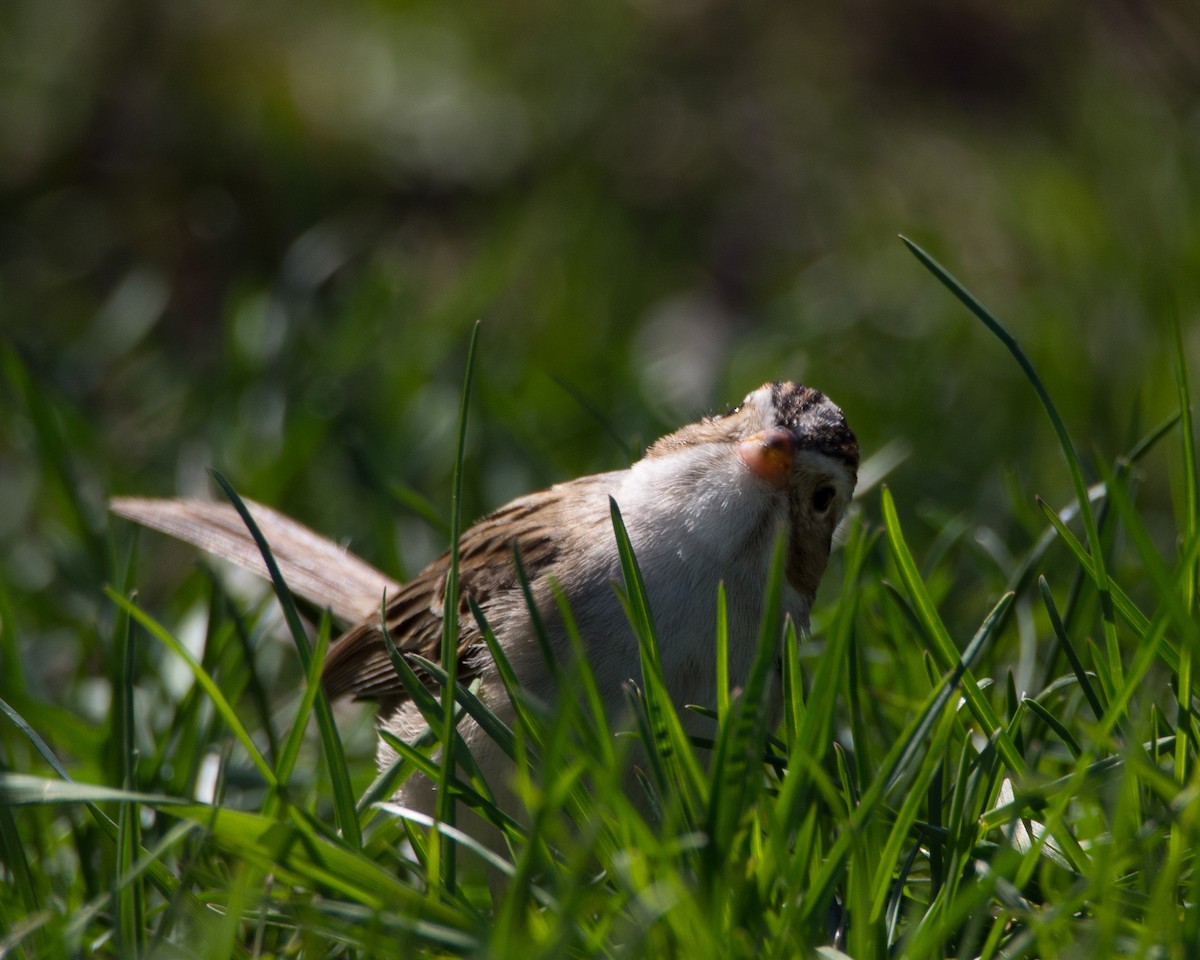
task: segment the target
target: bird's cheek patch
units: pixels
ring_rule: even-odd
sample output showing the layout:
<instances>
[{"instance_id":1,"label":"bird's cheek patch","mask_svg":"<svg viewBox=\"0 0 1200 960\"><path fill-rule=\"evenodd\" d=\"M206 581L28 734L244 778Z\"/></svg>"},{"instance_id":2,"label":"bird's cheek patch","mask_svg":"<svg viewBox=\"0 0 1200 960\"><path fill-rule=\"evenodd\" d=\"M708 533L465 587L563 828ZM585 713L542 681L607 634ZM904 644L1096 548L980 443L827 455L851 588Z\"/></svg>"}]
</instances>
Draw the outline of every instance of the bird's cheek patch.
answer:
<instances>
[{"instance_id":1,"label":"bird's cheek patch","mask_svg":"<svg viewBox=\"0 0 1200 960\"><path fill-rule=\"evenodd\" d=\"M788 431L780 428L773 428L761 432L743 440L738 445L738 452L743 462L757 475L778 489L785 489L789 484L795 448L794 436Z\"/></svg>"}]
</instances>

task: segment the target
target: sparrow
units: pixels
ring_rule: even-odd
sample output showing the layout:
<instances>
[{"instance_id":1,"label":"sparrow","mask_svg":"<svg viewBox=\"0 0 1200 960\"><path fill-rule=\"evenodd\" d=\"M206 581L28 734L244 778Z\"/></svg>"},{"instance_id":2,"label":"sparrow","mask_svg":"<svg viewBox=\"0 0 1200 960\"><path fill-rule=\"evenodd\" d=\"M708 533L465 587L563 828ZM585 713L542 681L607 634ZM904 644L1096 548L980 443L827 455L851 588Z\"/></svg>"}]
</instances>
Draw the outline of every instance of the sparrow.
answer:
<instances>
[{"instance_id":1,"label":"sparrow","mask_svg":"<svg viewBox=\"0 0 1200 960\"><path fill-rule=\"evenodd\" d=\"M482 611L524 689L547 705L556 703L555 670L546 662L515 567L512 548L518 550L554 660L565 664L574 654L554 593L563 592L608 714L615 719L626 709L625 683L640 676L639 645L614 587L623 581L611 515L611 502L618 504L644 580L669 693L675 705L716 703L716 593L722 581L726 590L730 685L746 681L755 650L776 532L787 535L783 611L803 630L829 557L834 531L854 492L859 460L858 443L841 410L821 392L790 381L764 384L727 413L703 418L661 438L627 469L577 478L511 501L464 531L459 542L460 603L456 657L459 681L479 680L478 695L503 719L512 720L511 704L466 598L471 597ZM292 591L353 624L330 648L322 675L326 694L378 701L378 726L409 742L426 731L425 721L395 671L382 639L381 620L399 651L440 663L448 551L406 583L399 583L334 543L272 509L246 501ZM258 549L233 508L205 501L116 498L109 504L116 514L183 539L265 575ZM509 758L468 718L458 729L489 785L501 789ZM431 814L435 806L431 782L413 776L403 786L396 802ZM395 752L381 740L377 758L382 769L395 759Z\"/></svg>"}]
</instances>

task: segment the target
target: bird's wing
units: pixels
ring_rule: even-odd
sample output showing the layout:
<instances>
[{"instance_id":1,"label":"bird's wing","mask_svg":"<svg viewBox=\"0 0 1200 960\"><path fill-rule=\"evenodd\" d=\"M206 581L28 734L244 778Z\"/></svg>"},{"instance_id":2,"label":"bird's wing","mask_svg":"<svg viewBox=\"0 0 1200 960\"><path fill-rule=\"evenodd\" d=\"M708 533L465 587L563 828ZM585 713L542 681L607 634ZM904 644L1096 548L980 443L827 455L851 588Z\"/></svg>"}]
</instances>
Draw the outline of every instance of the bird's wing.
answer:
<instances>
[{"instance_id":1,"label":"bird's wing","mask_svg":"<svg viewBox=\"0 0 1200 960\"><path fill-rule=\"evenodd\" d=\"M458 678L467 681L479 670L479 658L472 656L483 640L465 599L470 595L485 613L495 599L519 587L510 545L515 541L520 545L522 562L530 582L536 580L558 557L561 545L560 524L547 524L545 510L538 494L516 500L478 522L461 536L459 557ZM350 693L359 699L404 698L408 697L385 649L378 611L350 630L330 648L322 680L329 697ZM410 582L389 593L385 613L388 632L400 653L414 653L438 663L441 655L445 582L449 567L449 554L443 554Z\"/></svg>"},{"instance_id":2,"label":"bird's wing","mask_svg":"<svg viewBox=\"0 0 1200 960\"><path fill-rule=\"evenodd\" d=\"M380 611L385 597L387 629L398 649L437 662L441 659L443 605L449 555L444 553L407 584L400 584L333 542L269 507L246 499L246 504L267 542L289 588L298 595L329 609L341 620L357 624L332 645L324 666L323 683L330 697L349 693L360 699L406 698L406 692L389 659L380 628ZM510 545L517 541L528 580L536 581L558 557L562 543L562 521L543 501L544 494L534 494L514 501L470 527L460 538L459 575L460 586L458 659L460 679L469 679L478 669L477 651L482 638L465 599L469 596L486 612L494 599L519 587ZM186 541L264 577L268 575L261 553L237 512L227 505L202 500L121 498L109 501L113 513Z\"/></svg>"},{"instance_id":3,"label":"bird's wing","mask_svg":"<svg viewBox=\"0 0 1200 960\"><path fill-rule=\"evenodd\" d=\"M275 510L250 500L244 500L254 520L264 536L288 586L296 594L329 609L343 622L357 622L376 615L384 595L397 596L401 585L339 545ZM238 513L229 505L193 499L152 499L121 497L110 500L110 509L118 515L193 544L210 553L233 562L261 576L269 576L260 551Z\"/></svg>"}]
</instances>

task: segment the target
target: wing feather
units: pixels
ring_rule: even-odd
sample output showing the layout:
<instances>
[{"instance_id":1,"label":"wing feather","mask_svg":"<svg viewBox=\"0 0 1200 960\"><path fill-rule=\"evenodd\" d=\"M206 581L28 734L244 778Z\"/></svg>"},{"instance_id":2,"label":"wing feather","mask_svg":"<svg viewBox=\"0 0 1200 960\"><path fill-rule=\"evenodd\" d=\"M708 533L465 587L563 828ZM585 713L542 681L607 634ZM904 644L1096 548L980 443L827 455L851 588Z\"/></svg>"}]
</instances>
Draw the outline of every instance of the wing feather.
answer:
<instances>
[{"instance_id":1,"label":"wing feather","mask_svg":"<svg viewBox=\"0 0 1200 960\"><path fill-rule=\"evenodd\" d=\"M267 506L246 499L253 518L264 535L289 587L297 594L331 610L341 620L355 624L329 649L322 680L330 697L349 693L360 699L406 700L405 692L387 654L380 628L380 611L386 597L385 615L389 633L400 651L415 653L437 663L441 658L443 596L450 554L443 554L405 585L391 579L341 546ZM497 598L519 588L510 544L520 542L526 574L534 581L560 556L562 526L551 517L542 493L519 498L467 529L460 540L459 677L467 681L479 670L479 658L471 655L483 641L465 598L472 597L485 612ZM114 513L192 544L267 578L268 574L260 553L239 515L230 505L198 500L120 497L109 501Z\"/></svg>"},{"instance_id":2,"label":"wing feather","mask_svg":"<svg viewBox=\"0 0 1200 960\"><path fill-rule=\"evenodd\" d=\"M273 509L250 500L244 500L269 545L286 583L293 592L323 607L328 606L342 622L357 622L377 611L383 595L395 596L401 585L343 547ZM120 497L110 500L109 507L116 514L195 545L266 578L268 574L260 552L239 514L230 505L194 499L155 499Z\"/></svg>"},{"instance_id":3,"label":"wing feather","mask_svg":"<svg viewBox=\"0 0 1200 960\"><path fill-rule=\"evenodd\" d=\"M457 652L459 680L468 680L478 672L478 658L470 655L483 641L466 599L470 595L485 613L497 598L520 587L512 559L511 542L520 542L527 576L535 580L557 559L561 540L547 524L534 495L513 502L475 524L461 537L459 564L460 598L458 615L459 637ZM330 697L348 693L360 699L405 698L405 691L389 660L381 630L378 612L349 631L332 647L326 660L323 682ZM388 631L400 653L412 652L438 663L441 658L443 598L450 557L445 553L388 598L385 613Z\"/></svg>"}]
</instances>

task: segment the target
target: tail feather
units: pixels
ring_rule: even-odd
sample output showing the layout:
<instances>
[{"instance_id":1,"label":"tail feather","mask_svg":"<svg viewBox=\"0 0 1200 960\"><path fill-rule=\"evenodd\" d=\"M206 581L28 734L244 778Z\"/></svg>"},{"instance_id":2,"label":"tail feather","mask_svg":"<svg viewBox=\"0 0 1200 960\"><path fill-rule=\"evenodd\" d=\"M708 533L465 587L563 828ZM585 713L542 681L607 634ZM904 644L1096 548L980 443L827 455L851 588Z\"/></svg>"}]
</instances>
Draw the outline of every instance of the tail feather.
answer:
<instances>
[{"instance_id":1,"label":"tail feather","mask_svg":"<svg viewBox=\"0 0 1200 960\"><path fill-rule=\"evenodd\" d=\"M270 547L286 583L294 593L332 611L335 616L349 623L378 616L383 595L394 596L401 585L341 546L269 507L246 499L247 507ZM156 499L116 497L108 505L115 514L190 543L214 555L233 562L265 578L269 576L260 551L238 513L229 505L193 499Z\"/></svg>"}]
</instances>

